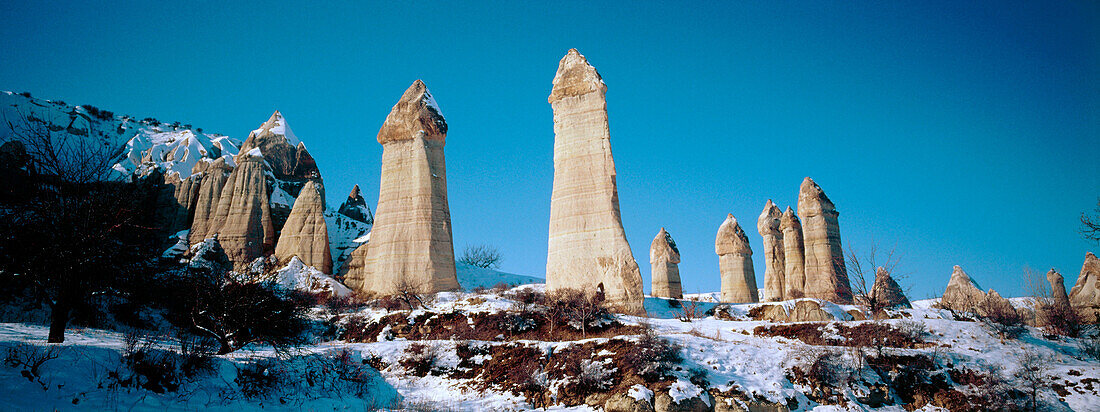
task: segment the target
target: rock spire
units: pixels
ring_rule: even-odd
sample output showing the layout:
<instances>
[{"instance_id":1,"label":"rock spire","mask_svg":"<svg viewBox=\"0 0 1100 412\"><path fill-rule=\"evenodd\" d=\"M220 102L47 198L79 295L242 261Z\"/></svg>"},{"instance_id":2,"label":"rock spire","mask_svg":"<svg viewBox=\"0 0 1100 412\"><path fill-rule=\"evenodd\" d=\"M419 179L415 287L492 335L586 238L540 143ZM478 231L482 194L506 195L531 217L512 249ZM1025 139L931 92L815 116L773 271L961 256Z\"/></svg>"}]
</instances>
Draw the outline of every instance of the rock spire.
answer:
<instances>
[{"instance_id":1,"label":"rock spire","mask_svg":"<svg viewBox=\"0 0 1100 412\"><path fill-rule=\"evenodd\" d=\"M662 227L652 242L650 252L652 296L679 299L683 299L682 288L678 268L680 257L677 247L670 234Z\"/></svg>"},{"instance_id":2,"label":"rock spire","mask_svg":"<svg viewBox=\"0 0 1100 412\"><path fill-rule=\"evenodd\" d=\"M785 278L785 257L783 239L783 234L781 227L783 212L769 199L766 203L757 223L758 232L763 239L766 270L764 276L764 301L781 301L786 299L785 294L786 283Z\"/></svg>"},{"instance_id":3,"label":"rock spire","mask_svg":"<svg viewBox=\"0 0 1100 412\"><path fill-rule=\"evenodd\" d=\"M1087 321L1095 322L1100 320L1100 260L1091 252L1087 252L1079 277L1069 293L1069 300L1073 306L1081 310Z\"/></svg>"},{"instance_id":4,"label":"rock spire","mask_svg":"<svg viewBox=\"0 0 1100 412\"><path fill-rule=\"evenodd\" d=\"M192 244L201 242L211 236L220 226L214 223L217 207L224 187L233 169L226 161L223 156L211 162L198 162L195 167L205 175L200 184L199 192L195 204L195 210L188 241Z\"/></svg>"},{"instance_id":5,"label":"rock spire","mask_svg":"<svg viewBox=\"0 0 1100 412\"><path fill-rule=\"evenodd\" d=\"M837 303L852 303L852 295L845 265L838 220L839 213L824 192L810 177L806 177L801 185L798 202L798 214L802 222L805 253L805 280L803 292L806 297L822 299Z\"/></svg>"},{"instance_id":6,"label":"rock spire","mask_svg":"<svg viewBox=\"0 0 1100 412\"><path fill-rule=\"evenodd\" d=\"M262 124L259 128L252 131L241 146L240 153L247 153L253 149L259 148L265 159L271 167L274 177L278 179L316 179L321 176L315 162L306 149L304 144L296 137L282 114L276 110L267 121Z\"/></svg>"},{"instance_id":7,"label":"rock spire","mask_svg":"<svg viewBox=\"0 0 1100 412\"><path fill-rule=\"evenodd\" d=\"M302 188L276 244L275 255L281 260L289 260L296 255L306 266L311 266L326 274L332 274L332 259L327 228L324 216L325 206L323 186L317 181L308 181Z\"/></svg>"},{"instance_id":8,"label":"rock spire","mask_svg":"<svg viewBox=\"0 0 1100 412\"><path fill-rule=\"evenodd\" d=\"M784 275L785 279L784 294L784 299L794 299L804 297L805 270L804 261L805 251L803 241L801 224L797 216L788 205L781 218L780 225L782 236L784 255Z\"/></svg>"},{"instance_id":9,"label":"rock spire","mask_svg":"<svg viewBox=\"0 0 1100 412\"><path fill-rule=\"evenodd\" d=\"M548 291L571 288L587 293L603 293L607 305L613 310L626 313L643 313L643 292L641 275L626 238L619 211L615 167L611 151L605 95L606 87L596 69L574 48L560 60L549 99L554 115L554 177L550 216L546 279Z\"/></svg>"},{"instance_id":10,"label":"rock spire","mask_svg":"<svg viewBox=\"0 0 1100 412\"><path fill-rule=\"evenodd\" d=\"M885 268L881 267L876 269L875 281L872 286L870 293L873 299L883 308L894 308L898 307L911 308L911 303L906 297L900 285L896 282Z\"/></svg>"},{"instance_id":11,"label":"rock spire","mask_svg":"<svg viewBox=\"0 0 1100 412\"><path fill-rule=\"evenodd\" d=\"M267 170L263 156L256 152L240 154L237 159L238 165L229 176L222 190L208 236L217 233L219 242L237 269L244 269L256 258L272 254L275 242L275 230L272 221L266 178Z\"/></svg>"},{"instance_id":12,"label":"rock spire","mask_svg":"<svg viewBox=\"0 0 1100 412\"><path fill-rule=\"evenodd\" d=\"M721 276L721 298L723 302L736 303L753 303L758 302L758 293L752 259L752 251L747 236L731 213L729 214L718 230L715 242L715 251L718 256Z\"/></svg>"},{"instance_id":13,"label":"rock spire","mask_svg":"<svg viewBox=\"0 0 1100 412\"><path fill-rule=\"evenodd\" d=\"M1070 306L1070 301L1064 283L1064 277L1052 267L1046 275L1049 284L1051 289L1051 297L1055 305L1066 307Z\"/></svg>"},{"instance_id":14,"label":"rock spire","mask_svg":"<svg viewBox=\"0 0 1100 412\"><path fill-rule=\"evenodd\" d=\"M355 184L348 197L341 205L338 210L338 213L364 223L373 223L373 215L370 210L360 192L359 185Z\"/></svg>"},{"instance_id":15,"label":"rock spire","mask_svg":"<svg viewBox=\"0 0 1100 412\"><path fill-rule=\"evenodd\" d=\"M352 289L385 294L393 293L399 286L408 286L423 292L458 290L448 202L444 148L447 124L436 102L422 81L416 80L405 92L389 113L378 134L377 141L384 146L377 213L369 242L356 249L352 255L345 281Z\"/></svg>"}]
</instances>

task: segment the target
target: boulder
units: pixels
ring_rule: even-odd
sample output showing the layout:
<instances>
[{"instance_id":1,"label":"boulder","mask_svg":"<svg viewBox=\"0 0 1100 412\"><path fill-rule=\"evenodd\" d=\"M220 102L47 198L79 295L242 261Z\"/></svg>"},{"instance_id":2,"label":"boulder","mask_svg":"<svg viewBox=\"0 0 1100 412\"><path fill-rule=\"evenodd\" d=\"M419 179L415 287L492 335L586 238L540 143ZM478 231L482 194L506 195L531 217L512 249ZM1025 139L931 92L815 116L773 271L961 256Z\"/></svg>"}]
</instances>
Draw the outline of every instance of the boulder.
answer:
<instances>
[{"instance_id":1,"label":"boulder","mask_svg":"<svg viewBox=\"0 0 1100 412\"><path fill-rule=\"evenodd\" d=\"M805 298L791 302L763 304L752 307L748 313L751 319L760 321L783 322L822 322L851 320L847 315L839 319L836 315L843 313L840 308L826 302ZM829 306L830 311L825 309L823 305Z\"/></svg>"},{"instance_id":2,"label":"boulder","mask_svg":"<svg viewBox=\"0 0 1100 412\"><path fill-rule=\"evenodd\" d=\"M383 147L381 178L377 212L369 243L358 248L352 255L345 281L351 288L359 291L386 294L394 293L401 286L427 293L458 289L448 201L444 152L447 124L436 102L422 81L416 80L404 93L388 115L377 136L377 140Z\"/></svg>"},{"instance_id":3,"label":"boulder","mask_svg":"<svg viewBox=\"0 0 1100 412\"><path fill-rule=\"evenodd\" d=\"M325 206L323 188L319 182L313 181L308 181L300 192L276 245L275 254L279 259L285 261L297 256L304 264L318 269L323 273L332 274L332 260L327 227L324 216Z\"/></svg>"},{"instance_id":4,"label":"boulder","mask_svg":"<svg viewBox=\"0 0 1100 412\"><path fill-rule=\"evenodd\" d=\"M1070 306L1070 300L1064 284L1064 277L1053 268L1051 268L1046 275L1049 284L1051 289L1051 297L1055 305L1065 307Z\"/></svg>"},{"instance_id":5,"label":"boulder","mask_svg":"<svg viewBox=\"0 0 1100 412\"><path fill-rule=\"evenodd\" d=\"M718 230L715 242L715 251L718 256L721 276L721 298L723 302L734 303L751 303L758 302L758 293L752 260L752 253L747 236L731 213L729 214Z\"/></svg>"},{"instance_id":6,"label":"boulder","mask_svg":"<svg viewBox=\"0 0 1100 412\"><path fill-rule=\"evenodd\" d=\"M677 402L666 392L660 392L655 396L654 405L655 412L708 412L712 410L711 406L700 396L709 396L705 391L701 395L685 399L681 399Z\"/></svg>"},{"instance_id":7,"label":"boulder","mask_svg":"<svg viewBox=\"0 0 1100 412\"><path fill-rule=\"evenodd\" d=\"M764 287L764 301L781 301L786 299L785 294L786 283L785 278L785 262L783 238L783 233L781 229L781 223L783 212L769 199L766 203L757 223L758 232L763 238L765 262Z\"/></svg>"},{"instance_id":8,"label":"boulder","mask_svg":"<svg viewBox=\"0 0 1100 412\"><path fill-rule=\"evenodd\" d=\"M358 221L365 223L373 223L373 215L370 210L360 192L359 185L355 184L348 197L341 205L338 210L338 213Z\"/></svg>"},{"instance_id":9,"label":"boulder","mask_svg":"<svg viewBox=\"0 0 1100 412\"><path fill-rule=\"evenodd\" d=\"M852 303L852 295L845 265L838 220L838 214L834 205L821 189L809 176L801 184L798 203L798 214L802 224L805 253L805 280L803 292L806 297L816 298L839 303Z\"/></svg>"},{"instance_id":10,"label":"boulder","mask_svg":"<svg viewBox=\"0 0 1100 412\"><path fill-rule=\"evenodd\" d=\"M782 237L784 256L784 295L785 299L791 299L804 297L805 269L804 262L805 252L802 234L802 227L798 217L792 209L788 206L781 217L780 226Z\"/></svg>"},{"instance_id":11,"label":"boulder","mask_svg":"<svg viewBox=\"0 0 1100 412\"><path fill-rule=\"evenodd\" d=\"M652 242L650 251L652 296L677 299L683 299L681 282L678 269L680 257L676 244L668 232L662 227Z\"/></svg>"},{"instance_id":12,"label":"boulder","mask_svg":"<svg viewBox=\"0 0 1100 412\"><path fill-rule=\"evenodd\" d=\"M627 393L617 393L610 396L604 403L604 412L654 412L652 392L649 392L650 398L646 399L642 397L631 396Z\"/></svg>"},{"instance_id":13,"label":"boulder","mask_svg":"<svg viewBox=\"0 0 1100 412\"><path fill-rule=\"evenodd\" d=\"M246 268L254 259L274 253L275 231L272 221L265 176L267 172L264 159L257 150L237 156L238 165L230 175L222 190L208 236L217 232L219 241L235 268L239 270Z\"/></svg>"},{"instance_id":14,"label":"boulder","mask_svg":"<svg viewBox=\"0 0 1100 412\"><path fill-rule=\"evenodd\" d=\"M876 269L876 276L870 292L871 295L882 308L912 308L911 303L906 297L900 285L896 282L885 268L880 267Z\"/></svg>"},{"instance_id":15,"label":"boulder","mask_svg":"<svg viewBox=\"0 0 1100 412\"><path fill-rule=\"evenodd\" d=\"M204 240L214 233L211 229L221 228L213 223L223 188L228 180L233 168L227 164L225 157L209 162L200 162L195 165L204 174L195 203L194 214L189 235L189 242L193 244Z\"/></svg>"},{"instance_id":16,"label":"boulder","mask_svg":"<svg viewBox=\"0 0 1100 412\"><path fill-rule=\"evenodd\" d=\"M606 87L599 74L578 51L571 49L560 61L549 99L554 115L554 176L550 215L546 278L548 291L570 288L591 294L603 294L610 309L620 313L643 314L643 290L641 274L626 238L620 216L614 163L611 150L605 95Z\"/></svg>"}]
</instances>

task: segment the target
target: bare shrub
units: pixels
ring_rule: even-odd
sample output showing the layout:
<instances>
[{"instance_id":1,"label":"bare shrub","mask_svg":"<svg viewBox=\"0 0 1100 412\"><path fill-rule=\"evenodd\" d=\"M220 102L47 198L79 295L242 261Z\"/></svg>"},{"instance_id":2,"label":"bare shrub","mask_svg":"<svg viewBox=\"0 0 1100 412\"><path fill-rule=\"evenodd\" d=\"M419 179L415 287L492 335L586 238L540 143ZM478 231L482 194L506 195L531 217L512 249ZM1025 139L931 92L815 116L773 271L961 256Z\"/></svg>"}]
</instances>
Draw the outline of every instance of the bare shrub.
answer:
<instances>
[{"instance_id":1,"label":"bare shrub","mask_svg":"<svg viewBox=\"0 0 1100 412\"><path fill-rule=\"evenodd\" d=\"M680 346L660 337L648 324L643 324L642 334L638 338L636 345L632 350L624 355L626 366L637 371L638 375L651 382L659 380L669 375L683 360Z\"/></svg>"},{"instance_id":2,"label":"bare shrub","mask_svg":"<svg viewBox=\"0 0 1100 412\"><path fill-rule=\"evenodd\" d=\"M901 257L896 256L894 249L889 250L881 258L876 244L872 244L864 257L853 247L849 247L844 256L836 258L843 261L846 265L855 303L863 307L872 318L878 319L885 314L884 310L890 305L885 296L878 294L873 288L878 271L883 271L898 281L905 277L896 275L896 269Z\"/></svg>"},{"instance_id":3,"label":"bare shrub","mask_svg":"<svg viewBox=\"0 0 1100 412\"><path fill-rule=\"evenodd\" d=\"M398 363L407 369L413 376L424 377L430 373L437 374L438 349L433 345L417 342L408 346L405 351L405 355Z\"/></svg>"},{"instance_id":4,"label":"bare shrub","mask_svg":"<svg viewBox=\"0 0 1100 412\"><path fill-rule=\"evenodd\" d=\"M678 319L683 322L691 322L695 319L701 318L704 316L703 311L699 306L698 298L693 297L691 300L678 300L680 309L676 314Z\"/></svg>"},{"instance_id":5,"label":"bare shrub","mask_svg":"<svg viewBox=\"0 0 1100 412\"><path fill-rule=\"evenodd\" d=\"M1081 225L1079 232L1085 239L1100 243L1100 199L1098 199L1096 208L1091 215L1083 212L1080 217Z\"/></svg>"},{"instance_id":6,"label":"bare shrub","mask_svg":"<svg viewBox=\"0 0 1100 412\"><path fill-rule=\"evenodd\" d=\"M528 287L517 290L508 297L513 301L513 310L520 313L525 313L531 310L536 305L543 304L546 300L546 295L543 293L533 288Z\"/></svg>"},{"instance_id":7,"label":"bare shrub","mask_svg":"<svg viewBox=\"0 0 1100 412\"><path fill-rule=\"evenodd\" d=\"M22 368L21 375L29 381L39 383L45 390L50 384L43 379L41 367L48 362L59 357L63 351L61 346L50 345L44 348L36 345L20 344L9 348L4 360L5 364L14 368Z\"/></svg>"},{"instance_id":8,"label":"bare shrub","mask_svg":"<svg viewBox=\"0 0 1100 412\"><path fill-rule=\"evenodd\" d=\"M1090 336L1082 337L1077 344L1082 352L1096 359L1100 360L1100 331L1096 331Z\"/></svg>"},{"instance_id":9,"label":"bare shrub","mask_svg":"<svg viewBox=\"0 0 1100 412\"><path fill-rule=\"evenodd\" d=\"M600 361L589 359L572 358L570 363L565 364L564 375L573 377L572 381L566 385L570 391L582 396L606 390L613 384L613 368Z\"/></svg>"},{"instance_id":10,"label":"bare shrub","mask_svg":"<svg viewBox=\"0 0 1100 412\"><path fill-rule=\"evenodd\" d=\"M922 341L929 334L927 326L924 322L911 320L902 320L896 324L896 329L914 341Z\"/></svg>"},{"instance_id":11,"label":"bare shrub","mask_svg":"<svg viewBox=\"0 0 1100 412\"><path fill-rule=\"evenodd\" d=\"M502 256L498 249L492 246L486 245L467 245L464 250L459 260L459 262L475 267L486 268L497 268L502 260Z\"/></svg>"},{"instance_id":12,"label":"bare shrub","mask_svg":"<svg viewBox=\"0 0 1100 412\"><path fill-rule=\"evenodd\" d=\"M567 323L572 327L582 332L582 338L586 337L588 328L596 326L602 321L611 319L610 313L603 307L598 295L585 293L574 289L562 289L549 296L550 300L564 307L563 315Z\"/></svg>"},{"instance_id":13,"label":"bare shrub","mask_svg":"<svg viewBox=\"0 0 1100 412\"><path fill-rule=\"evenodd\" d=\"M1048 385L1048 380L1047 375L1050 369L1052 360L1044 355L1031 351L1023 351L1017 358L1019 367L1014 374L1015 377L1028 396L1028 404L1031 411L1038 411L1038 393Z\"/></svg>"},{"instance_id":14,"label":"bare shrub","mask_svg":"<svg viewBox=\"0 0 1100 412\"><path fill-rule=\"evenodd\" d=\"M1035 326L1042 328L1046 333L1072 337L1078 336L1082 327L1082 320L1076 309L1071 306L1067 301L1060 301L1054 297L1045 276L1041 276L1030 268L1024 268L1024 277L1031 295L1032 306L1035 312Z\"/></svg>"},{"instance_id":15,"label":"bare shrub","mask_svg":"<svg viewBox=\"0 0 1100 412\"><path fill-rule=\"evenodd\" d=\"M334 353L311 355L305 359L305 371L301 374L306 383L311 387L318 388L320 393L327 397L335 396L340 397L348 395L360 398L369 393L371 389L377 382L378 377L369 365L372 361L365 358L361 361L357 361L350 350L343 349Z\"/></svg>"},{"instance_id":16,"label":"bare shrub","mask_svg":"<svg viewBox=\"0 0 1100 412\"><path fill-rule=\"evenodd\" d=\"M981 318L982 322L994 330L998 335L1002 341L1018 337L1025 329L1023 316L1007 302L986 298L978 305L978 311L984 315Z\"/></svg>"},{"instance_id":17,"label":"bare shrub","mask_svg":"<svg viewBox=\"0 0 1100 412\"><path fill-rule=\"evenodd\" d=\"M248 399L260 399L265 398L286 382L285 371L275 360L268 359L264 359L255 362L249 363L237 369L237 375L234 381L238 386L241 393Z\"/></svg>"},{"instance_id":18,"label":"bare shrub","mask_svg":"<svg viewBox=\"0 0 1100 412\"><path fill-rule=\"evenodd\" d=\"M405 308L414 309L425 305L425 298L424 291L427 289L425 285L415 282L404 277L394 282L393 288L394 292L392 298L403 304Z\"/></svg>"}]
</instances>

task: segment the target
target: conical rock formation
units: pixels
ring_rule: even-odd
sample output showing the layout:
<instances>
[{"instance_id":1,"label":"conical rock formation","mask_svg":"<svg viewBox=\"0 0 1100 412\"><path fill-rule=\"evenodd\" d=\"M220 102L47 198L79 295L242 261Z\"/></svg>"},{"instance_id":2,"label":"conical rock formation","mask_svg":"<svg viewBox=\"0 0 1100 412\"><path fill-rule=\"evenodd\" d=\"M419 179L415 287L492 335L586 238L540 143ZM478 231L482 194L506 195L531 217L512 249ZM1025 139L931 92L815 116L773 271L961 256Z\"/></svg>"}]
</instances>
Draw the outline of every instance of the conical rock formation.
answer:
<instances>
[{"instance_id":1,"label":"conical rock formation","mask_svg":"<svg viewBox=\"0 0 1100 412\"><path fill-rule=\"evenodd\" d=\"M940 306L944 308L960 312L971 312L975 310L985 298L985 294L975 282L964 272L960 266L956 265L953 268L953 272L940 302Z\"/></svg>"},{"instance_id":2,"label":"conical rock formation","mask_svg":"<svg viewBox=\"0 0 1100 412\"><path fill-rule=\"evenodd\" d=\"M224 187L233 169L227 164L226 158L222 157L210 162L200 162L196 164L195 168L205 175L200 184L199 192L195 204L195 210L188 241L192 244L200 242L210 237L220 226L220 222L214 223L217 207Z\"/></svg>"},{"instance_id":3,"label":"conical rock formation","mask_svg":"<svg viewBox=\"0 0 1100 412\"><path fill-rule=\"evenodd\" d=\"M1070 305L1070 300L1064 284L1064 277L1053 268L1051 268L1046 275L1049 284L1051 289L1051 297L1056 305L1064 307Z\"/></svg>"},{"instance_id":4,"label":"conical rock formation","mask_svg":"<svg viewBox=\"0 0 1100 412\"><path fill-rule=\"evenodd\" d=\"M721 278L721 294L723 302L734 303L754 303L759 301L757 288L752 260L752 251L747 236L731 213L729 214L718 230L715 242L715 250L719 258Z\"/></svg>"},{"instance_id":5,"label":"conical rock formation","mask_svg":"<svg viewBox=\"0 0 1100 412\"><path fill-rule=\"evenodd\" d=\"M764 291L764 301L781 301L786 299L785 294L786 283L785 278L785 256L781 223L783 212L769 199L766 203L757 223L758 232L763 239L766 269L764 277L765 286Z\"/></svg>"},{"instance_id":6,"label":"conical rock formation","mask_svg":"<svg viewBox=\"0 0 1100 412\"><path fill-rule=\"evenodd\" d=\"M272 221L265 175L266 174L264 158L254 152L241 155L237 158L238 165L230 175L222 191L208 236L217 233L219 241L229 258L237 269L245 269L252 260L273 253L275 238L275 231Z\"/></svg>"},{"instance_id":7,"label":"conical rock formation","mask_svg":"<svg viewBox=\"0 0 1100 412\"><path fill-rule=\"evenodd\" d=\"M650 251L652 296L679 299L683 298L682 287L678 269L678 264L680 260L680 255L675 243L669 233L662 227L652 242Z\"/></svg>"},{"instance_id":8,"label":"conical rock formation","mask_svg":"<svg viewBox=\"0 0 1100 412\"><path fill-rule=\"evenodd\" d=\"M555 137L554 152L554 178L549 229L546 281L548 290L572 288L589 294L603 292L607 306L616 311L627 313L643 313L643 292L641 275L626 238L619 211L615 167L611 151L605 95L606 87L597 71L574 48L560 60L548 101L553 108Z\"/></svg>"},{"instance_id":9,"label":"conical rock formation","mask_svg":"<svg viewBox=\"0 0 1100 412\"><path fill-rule=\"evenodd\" d=\"M265 159L271 167L274 177L280 179L294 178L301 179L315 179L320 177L319 171L312 157L290 128L285 118L279 111L275 111L268 120L257 129L252 131L241 147L240 153L246 153L253 149L259 148Z\"/></svg>"},{"instance_id":10,"label":"conical rock formation","mask_svg":"<svg viewBox=\"0 0 1100 412\"><path fill-rule=\"evenodd\" d=\"M308 181L300 192L276 245L275 254L280 260L288 260L296 256L306 265L319 269L323 273L332 274L332 259L329 243L328 231L324 217L325 206L323 188L318 182Z\"/></svg>"},{"instance_id":11,"label":"conical rock formation","mask_svg":"<svg viewBox=\"0 0 1100 412\"><path fill-rule=\"evenodd\" d=\"M423 292L449 291L459 288L456 275L448 201L444 152L447 125L438 106L423 82L417 80L408 88L387 117L376 138L383 147L381 181L377 212L369 243L360 246L352 255L345 281L353 289L385 294L393 293L399 286L407 286Z\"/></svg>"},{"instance_id":12,"label":"conical rock formation","mask_svg":"<svg viewBox=\"0 0 1100 412\"><path fill-rule=\"evenodd\" d=\"M798 203L798 214L802 222L805 253L805 282L803 292L806 297L822 299L837 303L850 303L853 299L845 265L838 220L838 213L833 204L818 185L807 176L801 184Z\"/></svg>"},{"instance_id":13,"label":"conical rock formation","mask_svg":"<svg viewBox=\"0 0 1100 412\"><path fill-rule=\"evenodd\" d=\"M804 297L805 270L804 261L805 252L802 234L802 226L797 216L792 209L788 206L781 217L780 226L782 233L784 256L784 299L794 299Z\"/></svg>"},{"instance_id":14,"label":"conical rock formation","mask_svg":"<svg viewBox=\"0 0 1100 412\"><path fill-rule=\"evenodd\" d=\"M373 217L365 200L361 195L359 185L355 184L348 197L341 205L338 210L338 213L364 223L373 223Z\"/></svg>"},{"instance_id":15,"label":"conical rock formation","mask_svg":"<svg viewBox=\"0 0 1100 412\"><path fill-rule=\"evenodd\" d=\"M896 282L885 268L880 267L876 269L876 276L870 293L872 297L878 305L883 308L894 308L899 307L908 308L912 307L910 302L906 297L900 285Z\"/></svg>"},{"instance_id":16,"label":"conical rock formation","mask_svg":"<svg viewBox=\"0 0 1100 412\"><path fill-rule=\"evenodd\" d=\"M1095 322L1100 321L1100 261L1094 253L1088 252L1077 280L1069 294L1069 300L1073 306L1081 309L1087 321Z\"/></svg>"}]
</instances>

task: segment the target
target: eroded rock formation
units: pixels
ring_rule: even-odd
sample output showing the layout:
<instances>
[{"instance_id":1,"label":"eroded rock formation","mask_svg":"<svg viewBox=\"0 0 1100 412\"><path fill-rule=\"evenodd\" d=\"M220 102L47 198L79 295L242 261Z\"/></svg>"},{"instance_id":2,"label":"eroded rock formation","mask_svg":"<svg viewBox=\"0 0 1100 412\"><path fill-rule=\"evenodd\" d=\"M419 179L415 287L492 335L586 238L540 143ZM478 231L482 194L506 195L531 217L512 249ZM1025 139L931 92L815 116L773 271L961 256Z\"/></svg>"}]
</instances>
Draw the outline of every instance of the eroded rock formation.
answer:
<instances>
[{"instance_id":1,"label":"eroded rock formation","mask_svg":"<svg viewBox=\"0 0 1100 412\"><path fill-rule=\"evenodd\" d=\"M757 223L758 232L763 239L766 270L764 276L764 301L781 301L785 299L785 289L786 285L785 276L785 257L783 239L783 233L781 229L781 223L783 212L769 199L766 203Z\"/></svg>"},{"instance_id":2,"label":"eroded rock formation","mask_svg":"<svg viewBox=\"0 0 1100 412\"><path fill-rule=\"evenodd\" d=\"M214 222L218 204L224 187L233 169L227 163L225 158L219 158L211 162L200 162L195 165L194 170L203 174L204 178L201 182L194 208L194 214L189 235L189 242L193 244L201 242L211 236L221 225Z\"/></svg>"},{"instance_id":3,"label":"eroded rock formation","mask_svg":"<svg viewBox=\"0 0 1100 412\"><path fill-rule=\"evenodd\" d=\"M1085 316L1085 320L1093 322L1100 320L1100 259L1089 251L1086 255L1079 277L1069 293L1069 299L1072 305L1080 309Z\"/></svg>"},{"instance_id":4,"label":"eroded rock formation","mask_svg":"<svg viewBox=\"0 0 1100 412\"><path fill-rule=\"evenodd\" d=\"M1051 289L1051 297L1055 305L1062 306L1069 306L1070 302L1069 297L1064 284L1064 277L1053 268L1051 268L1046 275L1049 284Z\"/></svg>"},{"instance_id":5,"label":"eroded rock formation","mask_svg":"<svg viewBox=\"0 0 1100 412\"><path fill-rule=\"evenodd\" d=\"M573 48L561 59L548 100L554 112L554 178L550 217L546 280L548 291L573 287L587 293L603 292L608 306L617 312L642 313L643 293L641 275L626 238L619 211L615 167L611 151L605 95L606 86L595 68Z\"/></svg>"},{"instance_id":6,"label":"eroded rock formation","mask_svg":"<svg viewBox=\"0 0 1100 412\"><path fill-rule=\"evenodd\" d=\"M958 312L968 312L983 316L988 316L992 313L998 312L1003 313L1016 310L1011 303L994 290L983 292L978 284L974 281L962 270L960 266L956 265L939 305L940 307Z\"/></svg>"},{"instance_id":7,"label":"eroded rock formation","mask_svg":"<svg viewBox=\"0 0 1100 412\"><path fill-rule=\"evenodd\" d=\"M308 181L301 190L276 245L275 254L282 262L296 256L306 265L314 267L326 274L332 274L332 259L329 243L328 231L324 217L325 207L323 187L317 181Z\"/></svg>"},{"instance_id":8,"label":"eroded rock formation","mask_svg":"<svg viewBox=\"0 0 1100 412\"><path fill-rule=\"evenodd\" d=\"M801 184L798 203L798 214L802 222L805 253L805 281L803 291L806 297L816 298L838 303L851 303L852 295L845 265L838 220L838 213L833 204L818 185L807 176Z\"/></svg>"},{"instance_id":9,"label":"eroded rock formation","mask_svg":"<svg viewBox=\"0 0 1100 412\"><path fill-rule=\"evenodd\" d=\"M877 305L883 308L895 308L899 307L908 308L912 307L910 302L904 294L902 289L885 268L881 267L876 269L875 281L872 286L870 293Z\"/></svg>"},{"instance_id":10,"label":"eroded rock formation","mask_svg":"<svg viewBox=\"0 0 1100 412\"><path fill-rule=\"evenodd\" d=\"M407 286L423 292L456 290L459 286L457 282L447 192L444 152L447 125L437 104L422 81L416 80L406 91L388 115L376 138L383 147L380 191L376 216L369 243L360 246L352 255L345 281L352 289L385 294L393 293L399 286Z\"/></svg>"},{"instance_id":11,"label":"eroded rock formation","mask_svg":"<svg viewBox=\"0 0 1100 412\"><path fill-rule=\"evenodd\" d=\"M719 258L721 278L721 298L723 302L734 303L751 303L758 302L758 293L752 261L752 251L747 236L731 213L729 214L718 230L715 242L715 250Z\"/></svg>"},{"instance_id":12,"label":"eroded rock formation","mask_svg":"<svg viewBox=\"0 0 1100 412\"><path fill-rule=\"evenodd\" d=\"M208 234L218 233L218 240L237 270L246 267L253 259L273 253L275 241L275 230L272 221L265 175L265 161L258 151L239 155L237 159L238 166L232 171L222 191Z\"/></svg>"},{"instance_id":13,"label":"eroded rock formation","mask_svg":"<svg viewBox=\"0 0 1100 412\"><path fill-rule=\"evenodd\" d=\"M268 120L257 129L251 132L240 148L240 153L246 153L255 148L259 148L265 159L271 167L274 177L280 179L294 178L301 179L316 179L321 176L315 162L306 149L303 143L298 139L290 128L286 120L279 111L275 111Z\"/></svg>"},{"instance_id":14,"label":"eroded rock formation","mask_svg":"<svg viewBox=\"0 0 1100 412\"><path fill-rule=\"evenodd\" d=\"M681 283L678 268L680 257L676 244L668 232L662 227L652 242L650 251L652 296L679 299L683 297Z\"/></svg>"},{"instance_id":15,"label":"eroded rock formation","mask_svg":"<svg viewBox=\"0 0 1100 412\"><path fill-rule=\"evenodd\" d=\"M361 195L359 185L355 184L348 197L341 205L338 210L338 213L364 223L373 223L373 216L363 197Z\"/></svg>"},{"instance_id":16,"label":"eroded rock formation","mask_svg":"<svg viewBox=\"0 0 1100 412\"><path fill-rule=\"evenodd\" d=\"M804 288L805 276L804 257L805 251L803 241L801 224L797 216L792 209L788 206L781 217L780 226L782 233L784 256L784 299L794 299L804 297Z\"/></svg>"}]
</instances>

